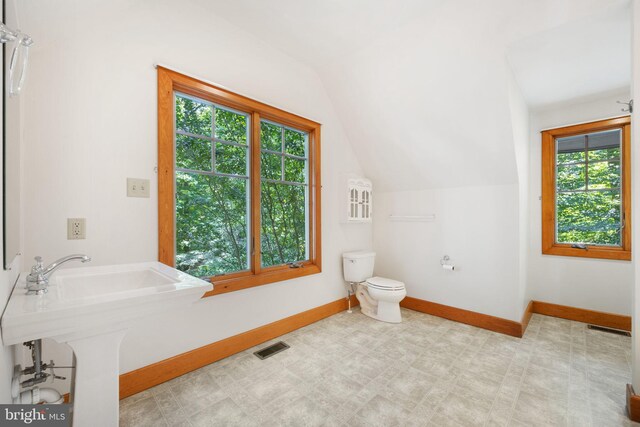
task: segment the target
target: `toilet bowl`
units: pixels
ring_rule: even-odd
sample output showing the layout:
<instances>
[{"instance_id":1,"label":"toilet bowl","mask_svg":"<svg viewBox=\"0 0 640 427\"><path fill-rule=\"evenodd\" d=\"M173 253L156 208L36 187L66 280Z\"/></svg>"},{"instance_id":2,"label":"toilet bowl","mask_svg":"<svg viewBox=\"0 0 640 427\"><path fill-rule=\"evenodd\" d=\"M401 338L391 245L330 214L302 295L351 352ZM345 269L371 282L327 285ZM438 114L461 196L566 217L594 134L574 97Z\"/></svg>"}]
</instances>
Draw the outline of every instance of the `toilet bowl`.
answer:
<instances>
[{"instance_id":1,"label":"toilet bowl","mask_svg":"<svg viewBox=\"0 0 640 427\"><path fill-rule=\"evenodd\" d=\"M403 283L393 280L380 277L372 277L366 281L357 285L356 297L360 303L362 313L377 320L393 323L399 323L402 321L399 303L406 297L406 290Z\"/></svg>"},{"instance_id":2,"label":"toilet bowl","mask_svg":"<svg viewBox=\"0 0 640 427\"><path fill-rule=\"evenodd\" d=\"M405 283L382 277L372 277L375 256L375 252L358 251L343 254L343 264L345 281L356 285L356 297L360 303L362 313L377 320L392 323L400 323L402 319L399 303L406 295Z\"/></svg>"}]
</instances>

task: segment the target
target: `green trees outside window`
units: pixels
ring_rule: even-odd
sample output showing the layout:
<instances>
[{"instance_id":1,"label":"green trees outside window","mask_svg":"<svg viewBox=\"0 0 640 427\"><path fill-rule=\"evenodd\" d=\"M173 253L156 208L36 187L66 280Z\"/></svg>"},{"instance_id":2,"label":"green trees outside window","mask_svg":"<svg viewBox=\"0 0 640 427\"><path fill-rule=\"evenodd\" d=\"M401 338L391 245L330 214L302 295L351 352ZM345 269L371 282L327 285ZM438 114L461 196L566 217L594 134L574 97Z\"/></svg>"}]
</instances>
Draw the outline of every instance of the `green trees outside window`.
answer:
<instances>
[{"instance_id":1,"label":"green trees outside window","mask_svg":"<svg viewBox=\"0 0 640 427\"><path fill-rule=\"evenodd\" d=\"M301 261L307 259L307 213L308 199L306 146L307 148L307 135L303 132L296 131L263 120L260 125L261 143L261 223L262 227L261 240L262 266L266 267L276 265Z\"/></svg>"},{"instance_id":2,"label":"green trees outside window","mask_svg":"<svg viewBox=\"0 0 640 427\"><path fill-rule=\"evenodd\" d=\"M621 163L621 130L613 130L556 139L556 219L556 241L559 243L597 245L621 246L622 240Z\"/></svg>"},{"instance_id":3,"label":"green trees outside window","mask_svg":"<svg viewBox=\"0 0 640 427\"><path fill-rule=\"evenodd\" d=\"M176 268L196 276L207 277L249 270L252 248L250 236L251 213L250 160L251 145L260 142L251 140L250 115L189 96L176 94L175 98ZM261 183L260 243L262 266L266 267L302 261L308 259L308 134L263 119L260 123Z\"/></svg>"}]
</instances>

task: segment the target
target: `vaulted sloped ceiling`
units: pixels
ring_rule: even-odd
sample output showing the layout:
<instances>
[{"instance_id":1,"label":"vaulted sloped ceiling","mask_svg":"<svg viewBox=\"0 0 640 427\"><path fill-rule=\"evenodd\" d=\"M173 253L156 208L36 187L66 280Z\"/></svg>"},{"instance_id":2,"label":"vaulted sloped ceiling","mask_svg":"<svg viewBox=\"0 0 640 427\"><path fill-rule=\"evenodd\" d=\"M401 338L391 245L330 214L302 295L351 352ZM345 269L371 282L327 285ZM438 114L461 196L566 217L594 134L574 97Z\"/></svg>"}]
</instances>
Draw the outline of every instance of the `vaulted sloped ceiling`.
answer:
<instances>
[{"instance_id":1,"label":"vaulted sloped ceiling","mask_svg":"<svg viewBox=\"0 0 640 427\"><path fill-rule=\"evenodd\" d=\"M508 52L518 59L518 42L578 21L593 21L627 5L629 0L442 0L332 0L322 1L300 0L237 0L233 2L216 0L205 2L212 10L315 69L323 80L351 143L360 157L360 163L379 190L408 190L465 186L515 184L518 180L509 105L509 80L511 71L507 56ZM529 69L523 59L516 70L516 82L527 86L522 93L539 95L547 87L534 78L528 79L538 85L534 89L521 71ZM619 88L619 82L603 76L598 90ZM595 88L587 86L571 92L571 96L589 95ZM566 62L581 65L580 51ZM601 43L598 49L606 49L606 44Z\"/></svg>"},{"instance_id":2,"label":"vaulted sloped ceiling","mask_svg":"<svg viewBox=\"0 0 640 427\"><path fill-rule=\"evenodd\" d=\"M629 88L631 76L631 15L630 4L626 2L608 8L600 13L571 21L564 25L540 32L515 42L508 50L508 58L524 95L532 108L543 108L548 105L558 103L588 95L604 93Z\"/></svg>"}]
</instances>

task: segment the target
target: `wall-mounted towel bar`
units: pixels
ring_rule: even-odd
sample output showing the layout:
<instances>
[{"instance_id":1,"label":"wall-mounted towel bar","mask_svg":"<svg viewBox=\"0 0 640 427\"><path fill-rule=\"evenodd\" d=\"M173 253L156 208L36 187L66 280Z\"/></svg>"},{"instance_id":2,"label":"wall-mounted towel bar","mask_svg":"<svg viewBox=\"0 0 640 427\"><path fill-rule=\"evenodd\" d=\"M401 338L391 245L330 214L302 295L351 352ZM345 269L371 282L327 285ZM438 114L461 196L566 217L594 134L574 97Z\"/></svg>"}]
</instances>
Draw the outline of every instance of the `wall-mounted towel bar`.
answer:
<instances>
[{"instance_id":1,"label":"wall-mounted towel bar","mask_svg":"<svg viewBox=\"0 0 640 427\"><path fill-rule=\"evenodd\" d=\"M429 214L425 215L390 215L389 218L390 221L399 222L431 222L435 221L435 214Z\"/></svg>"}]
</instances>

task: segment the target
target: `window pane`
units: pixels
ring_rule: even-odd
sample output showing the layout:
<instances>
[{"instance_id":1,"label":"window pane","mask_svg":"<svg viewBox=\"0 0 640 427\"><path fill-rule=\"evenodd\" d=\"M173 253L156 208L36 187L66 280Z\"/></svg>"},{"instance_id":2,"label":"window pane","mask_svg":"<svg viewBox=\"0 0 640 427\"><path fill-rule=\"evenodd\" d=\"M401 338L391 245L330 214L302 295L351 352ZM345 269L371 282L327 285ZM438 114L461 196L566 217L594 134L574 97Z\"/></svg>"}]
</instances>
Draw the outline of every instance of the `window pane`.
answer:
<instances>
[{"instance_id":1,"label":"window pane","mask_svg":"<svg viewBox=\"0 0 640 427\"><path fill-rule=\"evenodd\" d=\"M273 154L262 153L261 158L261 174L262 178L267 179L281 180L281 175L282 167L281 163L282 159L282 156Z\"/></svg>"},{"instance_id":2,"label":"window pane","mask_svg":"<svg viewBox=\"0 0 640 427\"><path fill-rule=\"evenodd\" d=\"M263 121L261 124L261 149L282 152L282 127L268 123Z\"/></svg>"},{"instance_id":3,"label":"window pane","mask_svg":"<svg viewBox=\"0 0 640 427\"><path fill-rule=\"evenodd\" d=\"M180 270L199 277L210 276L249 269L248 252L247 183L245 179L221 177L180 172L176 172L176 267Z\"/></svg>"},{"instance_id":4,"label":"window pane","mask_svg":"<svg viewBox=\"0 0 640 427\"><path fill-rule=\"evenodd\" d=\"M262 182L261 198L262 210L261 214L262 228L261 244L262 258L262 266L268 266L279 265L308 259L306 248L306 232L307 228L306 219L306 186L300 186Z\"/></svg>"},{"instance_id":5,"label":"window pane","mask_svg":"<svg viewBox=\"0 0 640 427\"><path fill-rule=\"evenodd\" d=\"M585 155L584 151L577 151L579 152L558 153L557 158L557 163L562 164L580 162L585 162Z\"/></svg>"},{"instance_id":6,"label":"window pane","mask_svg":"<svg viewBox=\"0 0 640 427\"><path fill-rule=\"evenodd\" d=\"M557 168L557 187L558 191L564 191L580 189L584 189L586 184L585 177L585 164L578 164L576 165L559 165Z\"/></svg>"},{"instance_id":7,"label":"window pane","mask_svg":"<svg viewBox=\"0 0 640 427\"><path fill-rule=\"evenodd\" d=\"M176 129L198 135L212 137L212 115L213 107L209 104L202 102L198 102L191 99L176 95L175 99L176 123Z\"/></svg>"},{"instance_id":8,"label":"window pane","mask_svg":"<svg viewBox=\"0 0 640 427\"><path fill-rule=\"evenodd\" d=\"M615 159L619 159L620 155L621 137L621 130L619 129L592 133L584 135L584 136L589 153L588 152L589 161Z\"/></svg>"},{"instance_id":9,"label":"window pane","mask_svg":"<svg viewBox=\"0 0 640 427\"><path fill-rule=\"evenodd\" d=\"M580 243L598 245L621 245L621 239L620 227L621 221L620 207L621 207L619 191L596 191L592 192L564 193L557 194L557 243Z\"/></svg>"},{"instance_id":10,"label":"window pane","mask_svg":"<svg viewBox=\"0 0 640 427\"><path fill-rule=\"evenodd\" d=\"M189 137L184 135L176 134L176 167L193 170L208 171L212 171L212 157L211 140L207 139Z\"/></svg>"},{"instance_id":11,"label":"window pane","mask_svg":"<svg viewBox=\"0 0 640 427\"><path fill-rule=\"evenodd\" d=\"M216 172L221 173L247 176L247 148L242 146L231 145L218 142L216 145Z\"/></svg>"},{"instance_id":12,"label":"window pane","mask_svg":"<svg viewBox=\"0 0 640 427\"><path fill-rule=\"evenodd\" d=\"M302 157L305 157L306 153L306 134L304 133L288 129L284 131L286 153Z\"/></svg>"},{"instance_id":13,"label":"window pane","mask_svg":"<svg viewBox=\"0 0 640 427\"><path fill-rule=\"evenodd\" d=\"M596 150L592 150L588 152L588 157L590 162L599 160L620 159L620 147L615 148L601 149Z\"/></svg>"},{"instance_id":14,"label":"window pane","mask_svg":"<svg viewBox=\"0 0 640 427\"><path fill-rule=\"evenodd\" d=\"M246 144L247 138L247 117L243 115L219 108L216 108L215 113L215 137L227 141Z\"/></svg>"},{"instance_id":15,"label":"window pane","mask_svg":"<svg viewBox=\"0 0 640 427\"><path fill-rule=\"evenodd\" d=\"M285 181L304 183L306 183L306 161L292 158L285 157Z\"/></svg>"},{"instance_id":16,"label":"window pane","mask_svg":"<svg viewBox=\"0 0 640 427\"><path fill-rule=\"evenodd\" d=\"M607 162L602 160L601 162L591 163L589 165L589 169L588 173L589 177L589 189L593 189L616 188L620 186L620 163L617 161Z\"/></svg>"}]
</instances>

